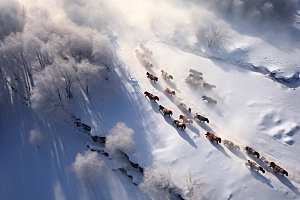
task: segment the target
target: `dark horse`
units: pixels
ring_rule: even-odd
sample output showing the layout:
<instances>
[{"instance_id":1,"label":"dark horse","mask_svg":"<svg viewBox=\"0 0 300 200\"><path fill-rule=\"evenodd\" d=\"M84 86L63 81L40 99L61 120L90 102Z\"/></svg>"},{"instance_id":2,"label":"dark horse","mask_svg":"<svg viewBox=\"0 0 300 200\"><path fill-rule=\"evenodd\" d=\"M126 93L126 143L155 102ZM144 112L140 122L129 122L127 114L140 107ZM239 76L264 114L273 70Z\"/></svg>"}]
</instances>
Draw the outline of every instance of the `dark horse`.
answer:
<instances>
[{"instance_id":1,"label":"dark horse","mask_svg":"<svg viewBox=\"0 0 300 200\"><path fill-rule=\"evenodd\" d=\"M274 172L277 173L281 173L284 177L284 173L287 177L288 176L288 172L274 163L275 162L271 162L269 167L272 168L273 168Z\"/></svg>"},{"instance_id":2,"label":"dark horse","mask_svg":"<svg viewBox=\"0 0 300 200\"><path fill-rule=\"evenodd\" d=\"M198 120L203 122L204 124L205 120L208 124L209 122L208 118L202 116L197 114L197 112L194 116L195 119L199 119Z\"/></svg>"},{"instance_id":3,"label":"dark horse","mask_svg":"<svg viewBox=\"0 0 300 200\"><path fill-rule=\"evenodd\" d=\"M256 156L255 155L257 156L258 159L260 156L260 154L258 152L251 148L247 146L243 149L249 154L252 155Z\"/></svg>"},{"instance_id":4,"label":"dark horse","mask_svg":"<svg viewBox=\"0 0 300 200\"><path fill-rule=\"evenodd\" d=\"M152 99L155 103L157 99L158 102L159 100L160 99L156 96L146 91L144 93L146 98L147 95L148 97L150 100L151 101Z\"/></svg>"}]
</instances>

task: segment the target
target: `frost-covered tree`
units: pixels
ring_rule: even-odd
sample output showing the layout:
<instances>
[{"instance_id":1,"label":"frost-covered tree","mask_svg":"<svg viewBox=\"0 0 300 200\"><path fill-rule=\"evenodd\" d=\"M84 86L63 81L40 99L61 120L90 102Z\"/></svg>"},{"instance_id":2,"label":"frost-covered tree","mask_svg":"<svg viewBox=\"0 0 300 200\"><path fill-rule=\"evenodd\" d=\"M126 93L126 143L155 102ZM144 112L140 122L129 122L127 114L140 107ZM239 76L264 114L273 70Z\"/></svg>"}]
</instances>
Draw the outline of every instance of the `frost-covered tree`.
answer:
<instances>
[{"instance_id":1,"label":"frost-covered tree","mask_svg":"<svg viewBox=\"0 0 300 200\"><path fill-rule=\"evenodd\" d=\"M19 2L14 0L9 0L11 1L2 1L0 4L0 40L4 41L5 37L11 34L12 33L22 32L24 27L26 15L26 10L21 6Z\"/></svg>"},{"instance_id":2,"label":"frost-covered tree","mask_svg":"<svg viewBox=\"0 0 300 200\"><path fill-rule=\"evenodd\" d=\"M77 64L77 75L78 79L81 83L85 89L86 93L89 94L89 88L92 86L96 83L100 83L108 77L108 73L105 68L105 67L91 64L88 60L83 60L81 63Z\"/></svg>"},{"instance_id":3,"label":"frost-covered tree","mask_svg":"<svg viewBox=\"0 0 300 200\"><path fill-rule=\"evenodd\" d=\"M121 122L118 122L111 130L108 136L106 137L106 141L105 145L107 149L111 152L113 156L120 154L122 152L130 151L135 144L133 137L134 132L131 128L127 127L125 123Z\"/></svg>"},{"instance_id":4,"label":"frost-covered tree","mask_svg":"<svg viewBox=\"0 0 300 200\"><path fill-rule=\"evenodd\" d=\"M207 25L207 29L205 35L206 38L208 43L208 47L212 47L221 46L225 47L229 45L230 45L230 38L228 34L229 32L229 25L222 21L216 22L212 21L208 24Z\"/></svg>"},{"instance_id":5,"label":"frost-covered tree","mask_svg":"<svg viewBox=\"0 0 300 200\"><path fill-rule=\"evenodd\" d=\"M108 71L108 72L115 67L115 59L116 58L115 51L113 47L110 42L109 38L106 36L101 34L97 34L93 39L93 54L92 52L93 59L93 63L97 65L101 65L106 67Z\"/></svg>"},{"instance_id":6,"label":"frost-covered tree","mask_svg":"<svg viewBox=\"0 0 300 200\"><path fill-rule=\"evenodd\" d=\"M92 41L90 38L83 34L79 34L80 32L77 33L72 30L67 30L65 34L64 33L64 38L63 40L66 47L66 49L67 53L71 55L77 63L80 63L83 59L87 59L90 63L92 60L92 56L93 46Z\"/></svg>"},{"instance_id":7,"label":"frost-covered tree","mask_svg":"<svg viewBox=\"0 0 300 200\"><path fill-rule=\"evenodd\" d=\"M76 157L75 161L72 165L72 169L78 179L85 185L90 185L95 179L99 177L104 170L106 170L105 163L99 156L97 152L87 151L86 151L82 154L78 153Z\"/></svg>"},{"instance_id":8,"label":"frost-covered tree","mask_svg":"<svg viewBox=\"0 0 300 200\"><path fill-rule=\"evenodd\" d=\"M192 175L189 169L185 177L184 182L185 182L182 187L183 187L184 198L188 200L203 200L208 198L211 190L211 184L209 179L208 179L203 175L200 174Z\"/></svg>"},{"instance_id":9,"label":"frost-covered tree","mask_svg":"<svg viewBox=\"0 0 300 200\"><path fill-rule=\"evenodd\" d=\"M197 9L193 9L191 12L190 16L190 20L194 30L196 36L199 42L204 42L206 39L208 47L217 47L226 48L231 43L230 40L229 34L230 26L226 23L223 21L217 21L211 12L209 12L205 10Z\"/></svg>"},{"instance_id":10,"label":"frost-covered tree","mask_svg":"<svg viewBox=\"0 0 300 200\"><path fill-rule=\"evenodd\" d=\"M62 81L60 78L59 71L58 71L50 66L48 66L40 73L35 76L36 84L32 93L31 100L32 98L32 106L35 111L46 119L53 120L59 120L70 121L72 114L66 106L66 96L64 90L62 86Z\"/></svg>"},{"instance_id":11,"label":"frost-covered tree","mask_svg":"<svg viewBox=\"0 0 300 200\"><path fill-rule=\"evenodd\" d=\"M41 144L43 140L44 139L42 134L41 134L39 130L35 129L33 130L31 130L30 133L29 141L32 145L36 145L39 149L39 147Z\"/></svg>"},{"instance_id":12,"label":"frost-covered tree","mask_svg":"<svg viewBox=\"0 0 300 200\"><path fill-rule=\"evenodd\" d=\"M175 191L175 187L172 180L171 175L171 171L169 167L165 167L157 163L153 165L153 168L146 167L144 170L143 175L144 173L143 179L139 187L142 191L146 193L153 199L174 199L175 196L174 196L173 192Z\"/></svg>"}]
</instances>

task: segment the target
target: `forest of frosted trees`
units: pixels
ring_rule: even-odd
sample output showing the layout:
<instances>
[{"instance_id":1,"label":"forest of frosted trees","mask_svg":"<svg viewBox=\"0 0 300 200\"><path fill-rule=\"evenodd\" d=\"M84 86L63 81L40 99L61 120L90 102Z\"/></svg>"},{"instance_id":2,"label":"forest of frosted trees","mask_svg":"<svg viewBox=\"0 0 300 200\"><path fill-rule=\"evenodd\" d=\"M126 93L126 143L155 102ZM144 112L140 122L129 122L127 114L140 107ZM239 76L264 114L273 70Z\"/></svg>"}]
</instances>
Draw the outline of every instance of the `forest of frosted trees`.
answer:
<instances>
[{"instance_id":1,"label":"forest of frosted trees","mask_svg":"<svg viewBox=\"0 0 300 200\"><path fill-rule=\"evenodd\" d=\"M48 11L37 7L27 9L21 5L16 1L8 1L0 5L0 55L1 87L1 93L9 93L18 97L37 112L47 119L57 118L57 116L69 118L73 114L67 109L68 99L72 98L74 94L73 91L75 87L80 87L88 94L91 86L96 83L98 84L109 78L109 73L116 65L116 58L115 49L112 45L109 38L99 30L81 26L71 23L67 25L58 24L53 21Z\"/></svg>"}]
</instances>

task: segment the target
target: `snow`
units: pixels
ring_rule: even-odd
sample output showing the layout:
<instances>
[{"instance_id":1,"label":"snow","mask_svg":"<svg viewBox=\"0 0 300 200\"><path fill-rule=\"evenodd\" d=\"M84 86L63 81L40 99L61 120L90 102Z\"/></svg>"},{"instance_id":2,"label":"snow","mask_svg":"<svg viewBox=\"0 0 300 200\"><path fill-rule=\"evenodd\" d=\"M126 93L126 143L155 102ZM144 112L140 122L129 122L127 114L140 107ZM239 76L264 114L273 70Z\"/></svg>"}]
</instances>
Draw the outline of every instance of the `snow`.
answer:
<instances>
[{"instance_id":1,"label":"snow","mask_svg":"<svg viewBox=\"0 0 300 200\"><path fill-rule=\"evenodd\" d=\"M96 87L91 88L89 96L79 90L72 100L72 109L82 122L92 126L91 135L104 136L119 122L123 122L134 131L133 139L136 144L131 151L125 152L133 163L137 163L142 167L151 167L155 162L174 169L174 179L179 179L185 175L189 169L193 172L206 175L212 182L212 191L209 199L271 199L275 200L300 198L300 159L300 100L299 79L289 84L284 84L269 77L267 73L258 72L246 66L253 65L277 73L278 77L289 78L300 71L299 40L295 41L295 45L279 48L277 44L231 28L232 45L227 52L216 52L200 45L187 24L191 3L163 1L111 0L108 5L117 11L122 21L121 25L112 28L115 32L111 40L117 43L118 52L124 63L115 71L124 77L120 86L114 91L101 91ZM107 157L100 155L110 170L102 176L90 187L83 186L70 169L78 153L82 153L87 149L87 145L95 149L103 150L104 146L94 142L87 134L74 130L72 126L61 122L49 123L43 121L28 107L15 100L12 108L1 105L0 164L0 199L149 199L119 168L125 167L133 178L134 183L140 183L142 175L118 157ZM265 163L241 150L246 146L252 147L269 160L274 162L289 172L289 177L276 174ZM183 132L172 124L172 119L178 119L181 113L192 119L195 112L209 118L209 124L196 121ZM203 73L203 81L218 86L210 91L201 87L193 88L183 80L189 75L189 69L194 69ZM149 70L141 65L134 52L140 42L144 43L154 54L149 60L154 66ZM205 137L206 130L224 139L230 140L241 147L240 151L230 150L222 144L217 144ZM39 149L28 142L30 131L37 128L43 134L44 140ZM248 159L256 162L266 170L265 174L247 168L244 163ZM184 113L177 107L176 98L185 103L192 109L192 114ZM161 105L173 111L173 117L163 116L157 106ZM159 97L159 101L154 103L144 96L145 90ZM54 9L60 5L57 0L57 5L51 4L49 9L54 13L58 13L55 19L67 17ZM203 94L217 100L217 105L211 105L201 99ZM167 81L160 76L162 69L173 76L173 80ZM157 84L146 78L147 70L158 77ZM164 93L164 85L177 92L172 98ZM42 6L46 1L39 1Z\"/></svg>"}]
</instances>

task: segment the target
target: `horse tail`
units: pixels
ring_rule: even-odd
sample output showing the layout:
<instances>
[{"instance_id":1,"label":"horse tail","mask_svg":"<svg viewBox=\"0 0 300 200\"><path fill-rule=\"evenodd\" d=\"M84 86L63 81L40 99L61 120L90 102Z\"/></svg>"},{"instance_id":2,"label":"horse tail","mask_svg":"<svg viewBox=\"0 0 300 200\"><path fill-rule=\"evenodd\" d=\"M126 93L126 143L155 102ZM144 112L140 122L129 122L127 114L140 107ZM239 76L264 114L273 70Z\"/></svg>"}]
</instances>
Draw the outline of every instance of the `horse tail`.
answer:
<instances>
[{"instance_id":1,"label":"horse tail","mask_svg":"<svg viewBox=\"0 0 300 200\"><path fill-rule=\"evenodd\" d=\"M265 170L261 167L259 167L260 170L264 173L265 173Z\"/></svg>"},{"instance_id":2,"label":"horse tail","mask_svg":"<svg viewBox=\"0 0 300 200\"><path fill-rule=\"evenodd\" d=\"M257 152L256 152L253 154L257 156L258 159L260 156L261 155Z\"/></svg>"}]
</instances>

